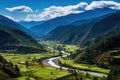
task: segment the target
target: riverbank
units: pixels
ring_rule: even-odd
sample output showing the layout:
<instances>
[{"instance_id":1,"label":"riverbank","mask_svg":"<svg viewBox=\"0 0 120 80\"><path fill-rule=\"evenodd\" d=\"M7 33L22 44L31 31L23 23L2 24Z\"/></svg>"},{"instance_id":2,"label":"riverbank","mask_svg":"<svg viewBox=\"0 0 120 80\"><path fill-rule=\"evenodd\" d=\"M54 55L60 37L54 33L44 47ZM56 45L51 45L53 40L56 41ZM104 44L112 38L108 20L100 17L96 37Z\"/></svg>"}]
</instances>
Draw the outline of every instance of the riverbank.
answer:
<instances>
[{"instance_id":1,"label":"riverbank","mask_svg":"<svg viewBox=\"0 0 120 80\"><path fill-rule=\"evenodd\" d=\"M55 68L62 68L60 69L66 70L71 69L72 71L73 68L66 67L62 66L61 65L56 63L57 61L58 63L58 61L61 57L61 56L57 56L59 57L54 57L43 60L44 63L42 64L46 64ZM86 70L88 71L86 71L78 69L75 69L78 71L83 73L87 73L94 76L103 77L105 76L106 78L107 74L99 72L91 71ZM67 55L71 55L70 54L63 51L61 51L62 55L62 58L63 57L67 57Z\"/></svg>"},{"instance_id":2,"label":"riverbank","mask_svg":"<svg viewBox=\"0 0 120 80\"><path fill-rule=\"evenodd\" d=\"M81 70L88 71L98 72L101 73L108 74L110 70L108 69L101 68L96 66L96 65L85 64L75 63L74 60L66 60L62 58L63 59L59 59L60 66L61 65L69 67L74 68Z\"/></svg>"}]
</instances>

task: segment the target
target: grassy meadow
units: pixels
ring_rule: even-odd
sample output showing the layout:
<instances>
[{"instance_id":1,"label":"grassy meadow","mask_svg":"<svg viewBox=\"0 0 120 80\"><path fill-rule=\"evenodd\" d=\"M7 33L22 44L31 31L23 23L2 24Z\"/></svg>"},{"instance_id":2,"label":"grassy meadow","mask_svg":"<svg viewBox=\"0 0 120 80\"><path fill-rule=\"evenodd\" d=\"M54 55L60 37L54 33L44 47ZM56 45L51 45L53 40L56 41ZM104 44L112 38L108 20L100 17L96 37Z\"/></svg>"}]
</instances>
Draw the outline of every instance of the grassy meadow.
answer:
<instances>
[{"instance_id":1,"label":"grassy meadow","mask_svg":"<svg viewBox=\"0 0 120 80\"><path fill-rule=\"evenodd\" d=\"M59 78L66 75L71 74L67 71L62 70L47 66L43 66L42 64L35 61L33 60L36 59L36 60L39 59L47 57L50 57L58 55L57 51L56 53L52 53L52 52L50 53L43 53L37 54L39 53L29 54L6 54L8 53L4 54L1 53L1 55L9 61L13 63L13 64L17 64L20 69L22 76L18 78L14 79L17 80L28 80L26 79L35 80L39 80L54 79ZM25 62L27 61L29 65L27 69Z\"/></svg>"},{"instance_id":2,"label":"grassy meadow","mask_svg":"<svg viewBox=\"0 0 120 80\"><path fill-rule=\"evenodd\" d=\"M105 73L109 73L109 69L100 68L94 65L84 64L75 63L74 60L69 60L61 59L59 60L61 64L70 66L71 67L72 67L85 70L89 70L97 72Z\"/></svg>"},{"instance_id":3,"label":"grassy meadow","mask_svg":"<svg viewBox=\"0 0 120 80\"><path fill-rule=\"evenodd\" d=\"M60 80L65 80L70 78L70 80L75 79L76 77L68 71L63 70L54 68L49 66L44 65L39 61L38 60L49 57L57 56L59 55L59 51L55 49L48 49L48 52L43 53L25 54L20 54L4 53L6 54L2 53L0 54L8 61L13 63L14 65L17 64L20 69L21 73L21 77L13 79L16 80L51 80L55 79ZM88 70L104 73L108 73L110 71L107 69L105 69L97 67L94 65L83 64L79 64L74 62L74 59L66 60L62 58L62 59L58 60L62 63L60 64L65 64L72 67L79 69ZM75 53L77 49L81 49L75 45L58 44L54 42L50 42L44 41L39 43L44 44L42 45L47 46L45 47L49 46L54 48L59 46L66 51L70 52L71 53ZM84 76L87 74L84 74L80 75L82 74L79 75L78 73L78 77L83 76L81 77L85 80L92 80L93 78L93 76L88 77ZM26 63L27 61L28 66L27 68Z\"/></svg>"}]
</instances>

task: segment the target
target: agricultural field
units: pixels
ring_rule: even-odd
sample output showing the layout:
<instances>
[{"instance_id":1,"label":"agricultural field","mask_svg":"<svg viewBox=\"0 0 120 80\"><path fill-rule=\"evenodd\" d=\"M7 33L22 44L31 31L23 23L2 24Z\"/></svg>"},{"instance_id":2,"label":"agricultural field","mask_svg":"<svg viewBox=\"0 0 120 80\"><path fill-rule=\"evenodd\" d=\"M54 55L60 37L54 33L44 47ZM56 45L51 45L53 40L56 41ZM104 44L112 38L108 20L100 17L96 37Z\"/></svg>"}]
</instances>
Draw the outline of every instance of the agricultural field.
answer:
<instances>
[{"instance_id":1,"label":"agricultural field","mask_svg":"<svg viewBox=\"0 0 120 80\"><path fill-rule=\"evenodd\" d=\"M79 69L85 70L89 70L97 72L105 73L109 73L109 69L106 69L100 68L94 65L84 64L75 63L74 60L69 60L61 59L59 60L61 64L65 65Z\"/></svg>"},{"instance_id":2,"label":"agricultural field","mask_svg":"<svg viewBox=\"0 0 120 80\"><path fill-rule=\"evenodd\" d=\"M72 74L56 79L57 80L104 80L104 76L103 78L92 76L87 73L86 74L80 73L74 74L76 73Z\"/></svg>"},{"instance_id":3,"label":"agricultural field","mask_svg":"<svg viewBox=\"0 0 120 80\"><path fill-rule=\"evenodd\" d=\"M65 44L61 44L56 42L50 41L40 41L39 43L44 45L49 46L53 48L55 48L59 47L64 50L72 53L75 53L76 50L81 49L81 48L76 45Z\"/></svg>"},{"instance_id":4,"label":"agricultural field","mask_svg":"<svg viewBox=\"0 0 120 80\"><path fill-rule=\"evenodd\" d=\"M67 49L65 50L70 52L73 53L77 50L81 48L75 45L65 45L64 48Z\"/></svg>"},{"instance_id":5,"label":"agricultural field","mask_svg":"<svg viewBox=\"0 0 120 80\"><path fill-rule=\"evenodd\" d=\"M21 73L22 76L18 78L14 79L17 80L28 80L26 79L35 80L42 80L51 79L55 78L54 79L62 77L66 75L71 74L67 71L62 70L47 66L42 65L42 64L35 60L47 57L50 57L58 55L58 53L54 54L56 53L45 53L35 54L37 53L33 54L6 54L8 53L4 54L1 53L2 56L8 60L8 61L14 63L12 64L17 64L20 69ZM26 67L26 62L28 62L28 67Z\"/></svg>"},{"instance_id":6,"label":"agricultural field","mask_svg":"<svg viewBox=\"0 0 120 80\"><path fill-rule=\"evenodd\" d=\"M39 61L38 60L45 58L56 56L60 55L59 54L59 51L56 49L48 49L48 52L42 53L26 54L12 54L8 53L4 54L1 53L1 54L5 59L6 57L6 60L13 63L13 64L17 64L20 69L21 73L22 76L18 78L15 78L15 80L48 80L52 79L63 80L70 79L68 78L72 79L76 78L73 73L72 73L68 71L63 70L54 68L53 67L44 65ZM108 73L109 71L108 69L104 69L97 67L93 65L83 64L74 63L74 59L66 60L62 58L62 59L59 60L61 64L64 64L75 68L84 70L88 70L104 73ZM48 47L54 48L59 46L66 51L68 51L71 55L71 53L75 53L76 50L81 49L75 45L58 44L53 42L48 42L45 41L41 43L47 47L50 46ZM90 80L94 78L93 76L86 77L86 74L84 74L80 75L82 74L78 75L80 74L77 75L80 79L81 75L83 79L84 77L84 80Z\"/></svg>"}]
</instances>

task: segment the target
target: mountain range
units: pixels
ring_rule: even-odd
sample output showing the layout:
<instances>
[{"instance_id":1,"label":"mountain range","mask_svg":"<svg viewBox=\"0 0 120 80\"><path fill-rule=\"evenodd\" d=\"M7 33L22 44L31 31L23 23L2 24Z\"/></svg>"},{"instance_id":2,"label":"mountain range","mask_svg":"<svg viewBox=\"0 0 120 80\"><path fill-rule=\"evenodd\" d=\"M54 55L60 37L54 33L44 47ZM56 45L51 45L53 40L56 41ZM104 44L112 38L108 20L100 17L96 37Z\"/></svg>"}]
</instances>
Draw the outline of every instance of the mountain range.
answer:
<instances>
[{"instance_id":1,"label":"mountain range","mask_svg":"<svg viewBox=\"0 0 120 80\"><path fill-rule=\"evenodd\" d=\"M23 26L28 29L32 27L32 26L39 25L43 24L45 21L19 21L17 22Z\"/></svg>"},{"instance_id":2,"label":"mountain range","mask_svg":"<svg viewBox=\"0 0 120 80\"><path fill-rule=\"evenodd\" d=\"M76 14L72 14L65 16L55 18L47 21L42 24L35 26L31 27L30 30L36 32L40 33L45 35L56 28L62 25L67 25L73 22L80 20L90 19L98 17L111 13L118 11L117 10L106 8L102 8L100 9L99 7L98 9L90 10L80 13Z\"/></svg>"},{"instance_id":3,"label":"mountain range","mask_svg":"<svg viewBox=\"0 0 120 80\"><path fill-rule=\"evenodd\" d=\"M118 80L120 75L115 76L117 75L111 76L111 75L119 73L120 69L120 68L117 67L117 69L113 70L116 66L120 65L120 37L120 11L119 11L115 9L105 7L103 8L98 8L91 10L87 10L83 12L75 14L71 14L64 16L45 21L31 21L29 22L25 21L15 22L1 15L0 16L0 52L3 53L22 53L26 54L31 53L39 53L48 51L42 46L44 45L39 44L37 40L37 39L41 39L49 41L53 41L64 44L63 46L67 46L65 44L73 44L78 46L82 49L79 49L73 52L75 54L72 54L66 57L70 57L71 61L73 59L76 63L80 63L85 64L94 65L98 67L109 69L112 67L111 71L108 76L108 79L112 77L116 79L110 79L111 80ZM17 66L13 67L12 63L8 62L1 56L0 57L0 72L1 70L0 77L4 80L6 79L4 78L18 77L21 75L20 74ZM61 46L58 46L58 48L61 47Z\"/></svg>"},{"instance_id":4,"label":"mountain range","mask_svg":"<svg viewBox=\"0 0 120 80\"><path fill-rule=\"evenodd\" d=\"M85 20L86 23L82 24L80 22L82 21L77 21L78 24L78 22L80 23L79 27L77 23L77 25L72 24L70 25L62 26L58 27L49 33L45 36L45 40L50 40L57 41L62 43L66 43L75 44L81 46L87 46L93 44L98 41L99 41L100 37L101 37L101 38L105 36L106 33L107 35L107 32L117 27L119 27L120 19L120 12L116 12L116 13L111 14L97 18L88 20ZM74 23L76 23L75 21Z\"/></svg>"}]
</instances>

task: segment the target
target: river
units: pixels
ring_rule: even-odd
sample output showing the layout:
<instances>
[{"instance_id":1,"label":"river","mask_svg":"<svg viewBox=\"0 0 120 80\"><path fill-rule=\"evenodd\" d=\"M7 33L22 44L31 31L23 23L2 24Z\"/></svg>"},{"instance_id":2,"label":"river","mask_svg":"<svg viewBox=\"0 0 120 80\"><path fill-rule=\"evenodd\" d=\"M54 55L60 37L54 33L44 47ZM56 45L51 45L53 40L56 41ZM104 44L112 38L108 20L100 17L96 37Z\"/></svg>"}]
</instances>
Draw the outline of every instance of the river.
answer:
<instances>
[{"instance_id":1,"label":"river","mask_svg":"<svg viewBox=\"0 0 120 80\"><path fill-rule=\"evenodd\" d=\"M60 68L64 70L73 69L71 68L66 67L62 66L61 66L57 63L55 62L59 62L58 61L61 57L61 56L57 56L59 57L54 57L43 60L44 65L45 64L49 64L49 66L57 68ZM107 74L97 72L89 71L77 70L75 70L83 73L87 73L91 75L99 77L103 77L103 76L107 77ZM68 57L66 56L71 54L64 51L61 51L62 55L62 58L63 57Z\"/></svg>"}]
</instances>

